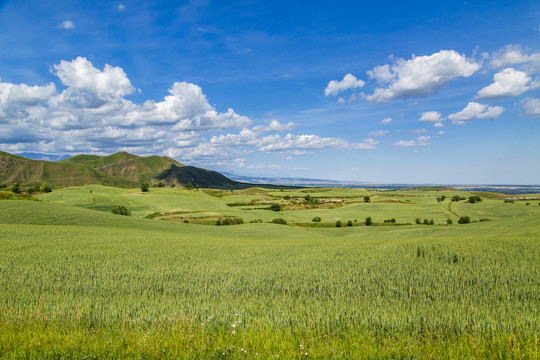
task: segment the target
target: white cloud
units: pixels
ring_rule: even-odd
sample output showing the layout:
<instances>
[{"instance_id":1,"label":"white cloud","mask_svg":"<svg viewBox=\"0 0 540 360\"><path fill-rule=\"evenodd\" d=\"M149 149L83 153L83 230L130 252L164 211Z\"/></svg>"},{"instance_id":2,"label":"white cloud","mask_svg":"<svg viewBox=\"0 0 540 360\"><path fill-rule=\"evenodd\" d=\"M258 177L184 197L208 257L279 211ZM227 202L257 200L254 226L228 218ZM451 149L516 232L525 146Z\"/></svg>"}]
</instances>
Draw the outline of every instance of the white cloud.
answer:
<instances>
[{"instance_id":1,"label":"white cloud","mask_svg":"<svg viewBox=\"0 0 540 360\"><path fill-rule=\"evenodd\" d=\"M268 132L279 132L288 131L292 130L295 125L295 123L291 122L286 123L288 124L282 124L278 121L276 120L272 120L270 124L262 130Z\"/></svg>"},{"instance_id":2,"label":"white cloud","mask_svg":"<svg viewBox=\"0 0 540 360\"><path fill-rule=\"evenodd\" d=\"M102 105L104 102L118 99L134 92L134 89L122 68L112 66L107 64L102 72L94 67L90 61L82 57L78 57L70 62L62 60L58 65L53 66L55 74L67 88L62 94L63 101L70 102L79 107L94 107Z\"/></svg>"},{"instance_id":3,"label":"white cloud","mask_svg":"<svg viewBox=\"0 0 540 360\"><path fill-rule=\"evenodd\" d=\"M119 11L124 11L126 9L125 5L121 4L119 4L117 8Z\"/></svg>"},{"instance_id":4,"label":"white cloud","mask_svg":"<svg viewBox=\"0 0 540 360\"><path fill-rule=\"evenodd\" d=\"M436 122L433 126L437 128L441 128L444 127L443 123L441 122Z\"/></svg>"},{"instance_id":5,"label":"white cloud","mask_svg":"<svg viewBox=\"0 0 540 360\"><path fill-rule=\"evenodd\" d=\"M491 106L474 102L469 102L465 108L459 112L449 115L448 117L454 124L463 125L466 123L464 122L474 119L486 119L493 120L500 116L504 110L504 108L499 106Z\"/></svg>"},{"instance_id":6,"label":"white cloud","mask_svg":"<svg viewBox=\"0 0 540 360\"><path fill-rule=\"evenodd\" d=\"M431 137L429 136L421 136L414 140L408 140L410 141L401 140L392 144L396 147L411 147L426 146L430 145L429 139L430 141Z\"/></svg>"},{"instance_id":7,"label":"white cloud","mask_svg":"<svg viewBox=\"0 0 540 360\"><path fill-rule=\"evenodd\" d=\"M490 64L493 68L500 68L529 62L537 58L540 54L527 55L523 53L523 51L520 45L514 45L510 44L496 52L492 54Z\"/></svg>"},{"instance_id":8,"label":"white cloud","mask_svg":"<svg viewBox=\"0 0 540 360\"><path fill-rule=\"evenodd\" d=\"M353 74L346 74L342 81L334 80L330 81L327 86L325 90L325 96L333 95L337 95L341 92L351 89L361 87L365 85L365 82L361 80L356 78Z\"/></svg>"},{"instance_id":9,"label":"white cloud","mask_svg":"<svg viewBox=\"0 0 540 360\"><path fill-rule=\"evenodd\" d=\"M440 52L427 56L414 56L409 60L397 59L392 66L386 65L376 67L372 70L368 71L370 78L375 79L382 85L386 85L386 88L376 88L373 94L367 96L368 101L381 102L388 102L396 99L412 97L414 96L419 97L427 96L447 86L449 82L459 77L469 77L479 69L480 65L473 60L470 60L453 50L441 50Z\"/></svg>"},{"instance_id":10,"label":"white cloud","mask_svg":"<svg viewBox=\"0 0 540 360\"><path fill-rule=\"evenodd\" d=\"M532 87L530 83L532 79L523 71L519 71L512 68L508 68L495 74L493 78L494 82L490 85L481 89L476 95L476 98L481 99L493 99L516 96L520 95Z\"/></svg>"},{"instance_id":11,"label":"white cloud","mask_svg":"<svg viewBox=\"0 0 540 360\"><path fill-rule=\"evenodd\" d=\"M69 20L67 20L63 22L57 27L68 30L73 30L74 28L75 27L73 22Z\"/></svg>"},{"instance_id":12,"label":"white cloud","mask_svg":"<svg viewBox=\"0 0 540 360\"><path fill-rule=\"evenodd\" d=\"M440 135L444 135L445 133L446 132L442 130L437 133Z\"/></svg>"},{"instance_id":13,"label":"white cloud","mask_svg":"<svg viewBox=\"0 0 540 360\"><path fill-rule=\"evenodd\" d=\"M419 121L432 122L439 122L442 120L441 117L441 113L440 113L436 111L428 111L430 112L425 112L421 113L421 117L420 117Z\"/></svg>"},{"instance_id":14,"label":"white cloud","mask_svg":"<svg viewBox=\"0 0 540 360\"><path fill-rule=\"evenodd\" d=\"M531 117L540 118L540 99L536 98L527 98L522 101L523 107L526 116Z\"/></svg>"},{"instance_id":15,"label":"white cloud","mask_svg":"<svg viewBox=\"0 0 540 360\"><path fill-rule=\"evenodd\" d=\"M380 121L381 123L386 124L391 123L393 119L391 118L393 117L387 117Z\"/></svg>"},{"instance_id":16,"label":"white cloud","mask_svg":"<svg viewBox=\"0 0 540 360\"><path fill-rule=\"evenodd\" d=\"M8 123L15 122L23 118L34 118L37 122L46 110L44 107L49 99L56 94L56 89L55 85L51 83L44 86L30 86L23 84L18 85L9 83L4 83L0 82L0 123Z\"/></svg>"},{"instance_id":17,"label":"white cloud","mask_svg":"<svg viewBox=\"0 0 540 360\"><path fill-rule=\"evenodd\" d=\"M387 130L376 130L378 131L374 131L370 133L369 132L369 136L376 137L380 137L384 136L390 132Z\"/></svg>"}]
</instances>

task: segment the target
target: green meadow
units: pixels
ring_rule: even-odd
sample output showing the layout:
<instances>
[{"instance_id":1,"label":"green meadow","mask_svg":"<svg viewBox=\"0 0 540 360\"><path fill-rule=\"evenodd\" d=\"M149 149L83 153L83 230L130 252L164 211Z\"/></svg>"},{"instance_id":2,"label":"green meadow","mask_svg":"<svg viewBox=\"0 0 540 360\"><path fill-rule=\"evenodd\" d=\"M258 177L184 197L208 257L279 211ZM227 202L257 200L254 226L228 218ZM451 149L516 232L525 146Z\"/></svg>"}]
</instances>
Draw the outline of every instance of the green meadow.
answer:
<instances>
[{"instance_id":1,"label":"green meadow","mask_svg":"<svg viewBox=\"0 0 540 360\"><path fill-rule=\"evenodd\" d=\"M473 194L455 190L423 190L376 191L367 189L223 190L189 190L177 188L153 188L148 192L93 185L61 189L36 196L38 201L8 199L0 201L0 359L362 359L540 359L540 200L505 202L497 194L483 194L481 202L451 201L452 196L468 197ZM217 219L241 218L244 224L216 226ZM114 215L111 210L118 205L130 209L132 216ZM433 220L433 225L416 224L416 218ZM462 216L469 216L471 223L457 224ZM270 223L278 217L287 221L287 225ZM280 204L279 212L270 210L270 204ZM372 226L365 225L366 216L372 218Z\"/></svg>"}]
</instances>

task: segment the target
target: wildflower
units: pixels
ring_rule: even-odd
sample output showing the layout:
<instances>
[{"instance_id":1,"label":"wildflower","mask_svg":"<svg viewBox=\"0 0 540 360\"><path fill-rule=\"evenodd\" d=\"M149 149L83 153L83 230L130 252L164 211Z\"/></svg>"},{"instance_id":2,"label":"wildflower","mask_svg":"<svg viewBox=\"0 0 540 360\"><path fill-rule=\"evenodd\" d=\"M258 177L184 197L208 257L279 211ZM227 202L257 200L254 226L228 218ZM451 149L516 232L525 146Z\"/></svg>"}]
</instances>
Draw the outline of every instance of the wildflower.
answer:
<instances>
[{"instance_id":1,"label":"wildflower","mask_svg":"<svg viewBox=\"0 0 540 360\"><path fill-rule=\"evenodd\" d=\"M236 334L236 331L233 330L232 333L233 335Z\"/></svg>"}]
</instances>

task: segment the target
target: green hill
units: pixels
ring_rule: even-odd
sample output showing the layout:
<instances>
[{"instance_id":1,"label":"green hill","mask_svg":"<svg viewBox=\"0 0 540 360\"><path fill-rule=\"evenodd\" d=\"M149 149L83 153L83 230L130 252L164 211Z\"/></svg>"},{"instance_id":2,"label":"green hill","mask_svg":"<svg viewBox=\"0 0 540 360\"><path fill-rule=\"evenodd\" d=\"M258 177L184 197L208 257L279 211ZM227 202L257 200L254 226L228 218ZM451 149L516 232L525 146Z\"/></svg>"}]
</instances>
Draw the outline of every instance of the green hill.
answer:
<instances>
[{"instance_id":1,"label":"green hill","mask_svg":"<svg viewBox=\"0 0 540 360\"><path fill-rule=\"evenodd\" d=\"M17 182L24 186L34 186L46 182L55 186L69 186L93 184L98 184L121 187L135 187L142 182L150 182L173 164L179 166L184 166L171 158L154 156L146 157L141 157L124 152L119 152L108 156L86 155L80 155L57 162L33 160L4 152L0 152L0 182L9 184Z\"/></svg>"},{"instance_id":2,"label":"green hill","mask_svg":"<svg viewBox=\"0 0 540 360\"><path fill-rule=\"evenodd\" d=\"M127 188L138 187L142 182L155 183L160 181L167 185L173 184L180 185L192 184L200 187L222 189L245 189L254 185L234 181L217 172L190 166L186 166L168 157L151 156L142 157L124 152L118 152L109 156L87 155L82 154L56 162L33 160L0 151L0 183L10 184L17 182L23 186L35 186L45 182L54 186L77 186L95 184ZM268 185L269 188L280 188L274 185Z\"/></svg>"}]
</instances>

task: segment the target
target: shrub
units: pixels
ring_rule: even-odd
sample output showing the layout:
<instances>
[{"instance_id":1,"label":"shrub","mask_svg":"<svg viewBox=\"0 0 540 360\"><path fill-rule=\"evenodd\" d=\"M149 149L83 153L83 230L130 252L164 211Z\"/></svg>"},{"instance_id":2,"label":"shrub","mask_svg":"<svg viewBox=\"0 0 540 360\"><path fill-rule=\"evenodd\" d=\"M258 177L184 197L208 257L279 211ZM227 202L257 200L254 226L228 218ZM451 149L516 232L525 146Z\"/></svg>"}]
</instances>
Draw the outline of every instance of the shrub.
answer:
<instances>
[{"instance_id":1,"label":"shrub","mask_svg":"<svg viewBox=\"0 0 540 360\"><path fill-rule=\"evenodd\" d=\"M52 192L52 188L48 185L47 186L46 182L43 182L40 187L39 190L40 192L44 193L48 193Z\"/></svg>"},{"instance_id":2,"label":"shrub","mask_svg":"<svg viewBox=\"0 0 540 360\"><path fill-rule=\"evenodd\" d=\"M235 225L242 224L244 223L242 218L223 218L225 219L221 219L221 225Z\"/></svg>"},{"instance_id":3,"label":"shrub","mask_svg":"<svg viewBox=\"0 0 540 360\"><path fill-rule=\"evenodd\" d=\"M277 218L272 220L272 223L286 225L287 223L287 221L281 218Z\"/></svg>"},{"instance_id":4,"label":"shrub","mask_svg":"<svg viewBox=\"0 0 540 360\"><path fill-rule=\"evenodd\" d=\"M420 218L416 218L415 221L416 224L421 224L421 219Z\"/></svg>"},{"instance_id":5,"label":"shrub","mask_svg":"<svg viewBox=\"0 0 540 360\"><path fill-rule=\"evenodd\" d=\"M189 221L187 219L182 222L184 223L189 223Z\"/></svg>"},{"instance_id":6,"label":"shrub","mask_svg":"<svg viewBox=\"0 0 540 360\"><path fill-rule=\"evenodd\" d=\"M477 195L473 195L471 196L470 196L468 201L471 203L481 202L482 200L483 199L479 196Z\"/></svg>"},{"instance_id":7,"label":"shrub","mask_svg":"<svg viewBox=\"0 0 540 360\"><path fill-rule=\"evenodd\" d=\"M150 185L147 183L142 183L140 186L141 191L144 192L148 192L149 190Z\"/></svg>"},{"instance_id":8,"label":"shrub","mask_svg":"<svg viewBox=\"0 0 540 360\"><path fill-rule=\"evenodd\" d=\"M292 198L288 195L286 195L285 197L284 195L284 200L289 200Z\"/></svg>"},{"instance_id":9,"label":"shrub","mask_svg":"<svg viewBox=\"0 0 540 360\"><path fill-rule=\"evenodd\" d=\"M30 187L26 189L26 193L29 194L36 193L34 192L39 192L40 190L40 188L36 186L34 187Z\"/></svg>"},{"instance_id":10,"label":"shrub","mask_svg":"<svg viewBox=\"0 0 540 360\"><path fill-rule=\"evenodd\" d=\"M430 219L430 220L429 224L432 225L434 225L434 219Z\"/></svg>"},{"instance_id":11,"label":"shrub","mask_svg":"<svg viewBox=\"0 0 540 360\"><path fill-rule=\"evenodd\" d=\"M321 218L319 217L314 217L312 220L312 222L321 222Z\"/></svg>"},{"instance_id":12,"label":"shrub","mask_svg":"<svg viewBox=\"0 0 540 360\"><path fill-rule=\"evenodd\" d=\"M160 181L156 186L156 187L161 188L165 187L165 184L164 186L163 182Z\"/></svg>"},{"instance_id":13,"label":"shrub","mask_svg":"<svg viewBox=\"0 0 540 360\"><path fill-rule=\"evenodd\" d=\"M353 226L353 222L349 220L347 223L347 226L352 227Z\"/></svg>"},{"instance_id":14,"label":"shrub","mask_svg":"<svg viewBox=\"0 0 540 360\"><path fill-rule=\"evenodd\" d=\"M453 220L449 218L448 220L447 218L447 224L449 225L453 224Z\"/></svg>"},{"instance_id":15,"label":"shrub","mask_svg":"<svg viewBox=\"0 0 540 360\"><path fill-rule=\"evenodd\" d=\"M530 204L530 202L526 202L526 206L529 206Z\"/></svg>"},{"instance_id":16,"label":"shrub","mask_svg":"<svg viewBox=\"0 0 540 360\"><path fill-rule=\"evenodd\" d=\"M513 203L516 202L512 199L506 199L505 198L504 203ZM539 204L540 206L540 203Z\"/></svg>"},{"instance_id":17,"label":"shrub","mask_svg":"<svg viewBox=\"0 0 540 360\"><path fill-rule=\"evenodd\" d=\"M2 183L1 185L0 183L0 189L6 188L7 186L7 184L6 183Z\"/></svg>"},{"instance_id":18,"label":"shrub","mask_svg":"<svg viewBox=\"0 0 540 360\"><path fill-rule=\"evenodd\" d=\"M128 216L132 215L131 214L130 210L123 206L115 206L117 207L113 208L112 213L120 215Z\"/></svg>"},{"instance_id":19,"label":"shrub","mask_svg":"<svg viewBox=\"0 0 540 360\"><path fill-rule=\"evenodd\" d=\"M365 225L368 226L372 225L372 218L370 217L366 217L365 220Z\"/></svg>"},{"instance_id":20,"label":"shrub","mask_svg":"<svg viewBox=\"0 0 540 360\"><path fill-rule=\"evenodd\" d=\"M271 205L270 205L269 209L273 211L276 211L277 212L281 210L281 206L278 204L273 204Z\"/></svg>"},{"instance_id":21,"label":"shrub","mask_svg":"<svg viewBox=\"0 0 540 360\"><path fill-rule=\"evenodd\" d=\"M363 202L369 203L370 201L370 196L364 196L363 200L365 201Z\"/></svg>"},{"instance_id":22,"label":"shrub","mask_svg":"<svg viewBox=\"0 0 540 360\"><path fill-rule=\"evenodd\" d=\"M221 221L218 219L216 222L216 226L220 226L221 225Z\"/></svg>"},{"instance_id":23,"label":"shrub","mask_svg":"<svg viewBox=\"0 0 540 360\"><path fill-rule=\"evenodd\" d=\"M20 187L18 183L13 183L11 187L11 192L14 193L19 194L20 192Z\"/></svg>"},{"instance_id":24,"label":"shrub","mask_svg":"<svg viewBox=\"0 0 540 360\"><path fill-rule=\"evenodd\" d=\"M336 220L336 227L341 227L342 226L342 222L338 220L337 222Z\"/></svg>"},{"instance_id":25,"label":"shrub","mask_svg":"<svg viewBox=\"0 0 540 360\"><path fill-rule=\"evenodd\" d=\"M469 216L461 216L459 220L458 219L458 224L466 224L471 222L471 220Z\"/></svg>"}]
</instances>

